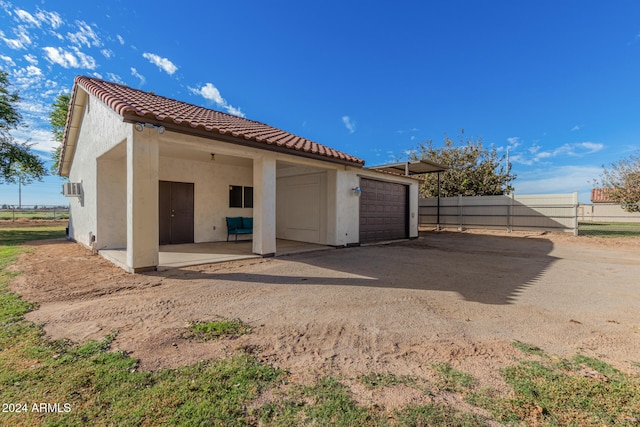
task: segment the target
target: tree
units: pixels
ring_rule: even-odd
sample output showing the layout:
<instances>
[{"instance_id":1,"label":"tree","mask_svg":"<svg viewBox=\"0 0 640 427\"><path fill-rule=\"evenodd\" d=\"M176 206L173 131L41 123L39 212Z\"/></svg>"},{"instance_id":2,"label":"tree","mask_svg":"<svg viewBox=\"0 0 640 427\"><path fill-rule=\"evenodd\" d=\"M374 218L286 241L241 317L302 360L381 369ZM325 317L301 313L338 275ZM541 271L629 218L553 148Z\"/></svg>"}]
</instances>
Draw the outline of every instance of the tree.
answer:
<instances>
[{"instance_id":1,"label":"tree","mask_svg":"<svg viewBox=\"0 0 640 427\"><path fill-rule=\"evenodd\" d=\"M617 162L611 163L608 169L603 165L604 170L601 177L601 182L602 186L609 189L607 193L611 200L620 204L623 209L629 212L640 212L640 153L638 154L632 154L627 158L622 159Z\"/></svg>"},{"instance_id":2,"label":"tree","mask_svg":"<svg viewBox=\"0 0 640 427\"><path fill-rule=\"evenodd\" d=\"M4 71L0 71L0 184L4 182L9 183L15 183L18 177L23 182L35 179L41 180L46 173L43 161L35 154L31 150L32 145L27 142L19 143L15 141L10 132L22 125L22 117L14 105L20 100L17 92L11 93L8 89L9 84L8 79L8 73Z\"/></svg>"},{"instance_id":3,"label":"tree","mask_svg":"<svg viewBox=\"0 0 640 427\"><path fill-rule=\"evenodd\" d=\"M433 161L449 167L447 171L441 173L439 195L443 197L449 197L461 195L466 196L500 195L507 194L513 191L511 183L516 177L511 172L510 165L504 166L504 156L499 155L496 148L486 149L481 138L464 140L461 134L458 139L458 144L452 139L446 135L442 147L436 147L432 140L421 143L413 156L414 160L423 159ZM425 174L425 179L420 188L420 197L436 197L438 193L438 179L437 174Z\"/></svg>"},{"instance_id":4,"label":"tree","mask_svg":"<svg viewBox=\"0 0 640 427\"><path fill-rule=\"evenodd\" d=\"M52 153L52 157L53 163L51 168L52 172L57 173L59 166L60 157L68 113L70 98L70 94L60 94L52 105L53 109L49 115L52 132L54 136L54 140L58 142L59 144Z\"/></svg>"}]
</instances>

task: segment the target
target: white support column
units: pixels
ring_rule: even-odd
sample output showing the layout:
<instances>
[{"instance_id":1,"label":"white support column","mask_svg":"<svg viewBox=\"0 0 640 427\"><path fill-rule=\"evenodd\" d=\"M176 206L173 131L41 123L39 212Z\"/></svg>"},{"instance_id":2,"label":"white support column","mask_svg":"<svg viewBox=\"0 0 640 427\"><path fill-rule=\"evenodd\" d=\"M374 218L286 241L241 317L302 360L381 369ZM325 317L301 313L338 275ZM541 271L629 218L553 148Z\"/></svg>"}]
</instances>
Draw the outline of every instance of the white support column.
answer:
<instances>
[{"instance_id":1,"label":"white support column","mask_svg":"<svg viewBox=\"0 0 640 427\"><path fill-rule=\"evenodd\" d=\"M152 270L157 267L159 256L158 182L159 159L159 150L156 131L152 129L146 129L141 132L134 131L131 125L131 132L127 139L126 153L127 195L127 247L126 262L128 271L133 272Z\"/></svg>"},{"instance_id":2,"label":"white support column","mask_svg":"<svg viewBox=\"0 0 640 427\"><path fill-rule=\"evenodd\" d=\"M275 158L267 156L254 157L253 164L254 204L253 213L254 217L253 250L254 253L265 256L271 256L275 254L276 250L276 163Z\"/></svg>"},{"instance_id":3,"label":"white support column","mask_svg":"<svg viewBox=\"0 0 640 427\"><path fill-rule=\"evenodd\" d=\"M340 246L344 245L342 237L339 234L338 229L339 223L337 207L338 206L337 193L337 172L334 168L327 171L326 193L327 197L326 212L327 219L326 228L326 244L333 246Z\"/></svg>"},{"instance_id":4,"label":"white support column","mask_svg":"<svg viewBox=\"0 0 640 427\"><path fill-rule=\"evenodd\" d=\"M409 185L409 238L417 238L419 235L419 208L418 204L419 196L419 186L416 182Z\"/></svg>"}]
</instances>

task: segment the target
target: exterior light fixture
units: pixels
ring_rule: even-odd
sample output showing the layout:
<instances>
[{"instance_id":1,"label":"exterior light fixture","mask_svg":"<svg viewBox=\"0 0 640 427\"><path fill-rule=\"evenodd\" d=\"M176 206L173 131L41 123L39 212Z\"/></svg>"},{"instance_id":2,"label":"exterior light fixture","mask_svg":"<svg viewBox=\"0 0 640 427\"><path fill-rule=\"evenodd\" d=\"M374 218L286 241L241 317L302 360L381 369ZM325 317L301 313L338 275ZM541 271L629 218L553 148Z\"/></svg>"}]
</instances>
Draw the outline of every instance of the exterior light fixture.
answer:
<instances>
[{"instance_id":1,"label":"exterior light fixture","mask_svg":"<svg viewBox=\"0 0 640 427\"><path fill-rule=\"evenodd\" d=\"M136 131L141 132L143 131L145 127L148 128L155 128L158 132L159 134L163 134L165 131L165 127L161 125L157 126L151 123L145 123L137 122L139 123L135 123L135 127Z\"/></svg>"},{"instance_id":2,"label":"exterior light fixture","mask_svg":"<svg viewBox=\"0 0 640 427\"><path fill-rule=\"evenodd\" d=\"M361 194L361 189L360 187L356 187L352 189L352 190L356 196L360 196Z\"/></svg>"},{"instance_id":3,"label":"exterior light fixture","mask_svg":"<svg viewBox=\"0 0 640 427\"><path fill-rule=\"evenodd\" d=\"M215 161L215 153L210 153L210 159L211 161Z\"/></svg>"}]
</instances>

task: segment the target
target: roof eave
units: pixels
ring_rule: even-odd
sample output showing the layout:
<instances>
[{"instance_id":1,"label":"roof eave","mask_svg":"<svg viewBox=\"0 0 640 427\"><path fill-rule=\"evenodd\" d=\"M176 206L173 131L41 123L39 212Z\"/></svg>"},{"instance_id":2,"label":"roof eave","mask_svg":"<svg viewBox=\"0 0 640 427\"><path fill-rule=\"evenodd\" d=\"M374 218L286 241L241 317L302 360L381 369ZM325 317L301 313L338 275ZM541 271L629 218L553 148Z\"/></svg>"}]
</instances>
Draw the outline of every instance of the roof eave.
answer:
<instances>
[{"instance_id":1,"label":"roof eave","mask_svg":"<svg viewBox=\"0 0 640 427\"><path fill-rule=\"evenodd\" d=\"M74 87L69 103L69 108L63 138L58 167L58 174L61 176L68 176L75 152L77 144L78 134L79 128L83 118L84 113L84 109L88 94L82 87L77 84Z\"/></svg>"},{"instance_id":2,"label":"roof eave","mask_svg":"<svg viewBox=\"0 0 640 427\"><path fill-rule=\"evenodd\" d=\"M316 153L302 151L263 142L259 142L254 139L247 139L243 137L235 137L229 134L223 134L214 130L208 130L198 127L194 128L187 124L177 124L170 122L159 120L152 116L141 116L132 111L124 113L123 121L127 123L148 123L156 125L161 125L168 131L194 136L221 141L253 148L307 158L343 165L361 168L364 166L364 161L357 162L346 159L323 155Z\"/></svg>"}]
</instances>

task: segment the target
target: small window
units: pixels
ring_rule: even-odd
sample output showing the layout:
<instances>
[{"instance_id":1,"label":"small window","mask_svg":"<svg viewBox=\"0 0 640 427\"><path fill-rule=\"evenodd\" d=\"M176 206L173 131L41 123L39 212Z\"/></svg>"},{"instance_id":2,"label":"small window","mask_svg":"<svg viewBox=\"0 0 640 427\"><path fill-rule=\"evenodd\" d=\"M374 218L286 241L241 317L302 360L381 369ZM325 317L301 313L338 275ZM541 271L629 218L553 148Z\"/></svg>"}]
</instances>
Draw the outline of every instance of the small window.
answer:
<instances>
[{"instance_id":1,"label":"small window","mask_svg":"<svg viewBox=\"0 0 640 427\"><path fill-rule=\"evenodd\" d=\"M230 185L229 188L229 208L241 208L243 204L243 195L242 186L238 186Z\"/></svg>"},{"instance_id":2,"label":"small window","mask_svg":"<svg viewBox=\"0 0 640 427\"><path fill-rule=\"evenodd\" d=\"M244 207L247 208L253 208L253 187L244 187Z\"/></svg>"}]
</instances>

